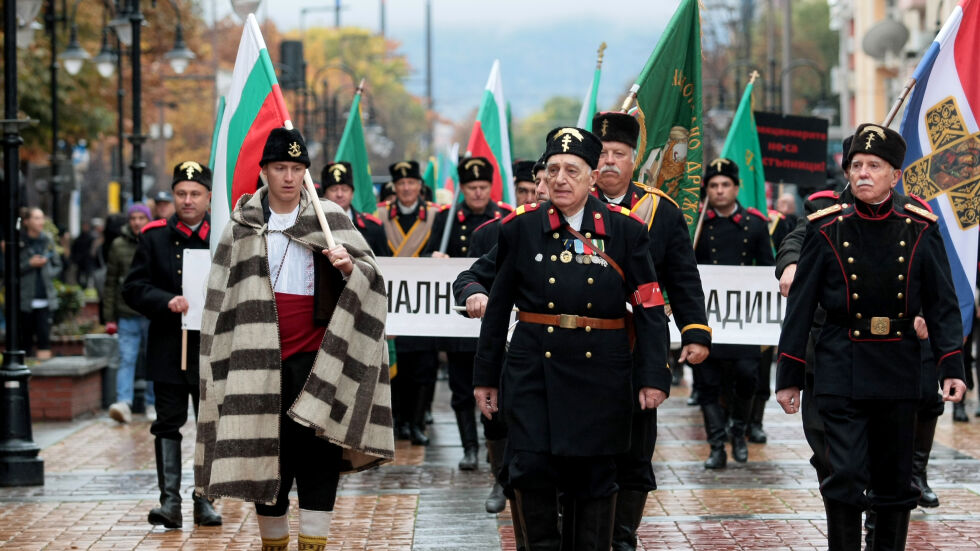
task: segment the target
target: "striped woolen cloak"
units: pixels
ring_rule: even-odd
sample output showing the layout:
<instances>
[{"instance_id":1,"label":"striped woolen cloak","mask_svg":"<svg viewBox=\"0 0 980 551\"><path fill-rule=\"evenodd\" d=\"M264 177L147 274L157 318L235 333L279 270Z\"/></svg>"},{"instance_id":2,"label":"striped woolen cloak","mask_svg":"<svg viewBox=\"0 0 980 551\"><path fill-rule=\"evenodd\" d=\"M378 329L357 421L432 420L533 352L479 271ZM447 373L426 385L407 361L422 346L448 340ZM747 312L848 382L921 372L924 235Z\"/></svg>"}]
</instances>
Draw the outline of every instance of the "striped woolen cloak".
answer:
<instances>
[{"instance_id":1,"label":"striped woolen cloak","mask_svg":"<svg viewBox=\"0 0 980 551\"><path fill-rule=\"evenodd\" d=\"M231 497L272 505L280 485L278 457L280 429L281 367L277 313L269 273L262 202L266 187L240 198L223 232L212 262L201 329L200 384L201 389L194 471L196 490L210 497ZM298 423L316 429L318 435L344 448L342 472L357 472L392 460L394 453L387 350L384 333L387 305L385 283L369 247L343 211L332 202L320 201L336 242L346 247L355 265L339 298L306 385L287 413ZM304 189L295 226L283 231L294 243L319 253L327 246L310 201Z\"/></svg>"}]
</instances>

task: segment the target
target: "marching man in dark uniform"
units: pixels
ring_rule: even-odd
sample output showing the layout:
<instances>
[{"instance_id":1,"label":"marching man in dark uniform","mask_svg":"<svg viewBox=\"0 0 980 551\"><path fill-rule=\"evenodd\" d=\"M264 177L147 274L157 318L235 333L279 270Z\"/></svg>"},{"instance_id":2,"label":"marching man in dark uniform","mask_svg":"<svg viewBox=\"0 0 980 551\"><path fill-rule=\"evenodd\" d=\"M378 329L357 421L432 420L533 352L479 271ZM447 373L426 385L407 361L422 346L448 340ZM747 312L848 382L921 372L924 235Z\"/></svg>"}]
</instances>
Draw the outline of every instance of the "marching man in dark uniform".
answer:
<instances>
[{"instance_id":1,"label":"marching man in dark uniform","mask_svg":"<svg viewBox=\"0 0 980 551\"><path fill-rule=\"evenodd\" d=\"M553 129L546 138L547 179L551 200L535 207L527 204L501 223L495 279L485 313L474 369L475 398L487 418L500 408L508 425L510 458L504 475L514 490L529 549L559 549L556 497L562 502L562 549L609 549L612 537L612 518L617 493L615 456L629 449L633 402L638 399L641 409L656 408L666 399L670 384L665 340L642 335L662 335L666 330L663 299L649 252L649 237L644 224L621 207L604 204L590 194L602 145L591 132L571 127ZM625 321L627 301L633 304L633 320L638 337L632 355ZM505 356L505 339L513 305L519 308L518 322Z\"/></svg>"},{"instance_id":2,"label":"marching man in dark uniform","mask_svg":"<svg viewBox=\"0 0 980 551\"><path fill-rule=\"evenodd\" d=\"M713 161L707 166L704 177L707 207L702 233L696 247L697 262L704 264L773 266L774 262L766 216L754 208L743 208L737 200L740 183L737 164L728 159L721 158ZM734 402L730 404L732 423L730 431L733 457L738 463L748 461L748 450L745 437L749 414L749 407L756 388L760 355L760 346L742 345L715 345L709 358L695 371L695 388L698 393L711 453L703 465L709 469L725 468L727 461L725 442L727 419L719 399L726 374L734 383Z\"/></svg>"},{"instance_id":3,"label":"marching man in dark uniform","mask_svg":"<svg viewBox=\"0 0 980 551\"><path fill-rule=\"evenodd\" d=\"M598 197L605 202L627 208L647 225L650 237L650 253L661 285L665 293L682 340L681 360L696 366L707 358L711 341L711 332L706 320L704 296L688 229L682 213L674 201L662 191L646 187L632 181L639 129L637 119L625 113L604 112L593 117L592 126L603 145L596 188ZM657 409L641 410L634 403L630 452L617 456L617 482L620 487L617 499L613 549L617 551L636 550L636 535L648 492L657 489L651 462L657 437ZM669 334L664 333L663 340L669 343Z\"/></svg>"},{"instance_id":4,"label":"marching man in dark uniform","mask_svg":"<svg viewBox=\"0 0 980 551\"><path fill-rule=\"evenodd\" d=\"M381 220L372 214L368 213L357 212L351 205L354 191L352 168L350 163L342 161L325 165L321 172L321 183L324 198L331 200L347 213L354 225L365 238L375 255L386 256L390 254Z\"/></svg>"},{"instance_id":5,"label":"marching man in dark uniform","mask_svg":"<svg viewBox=\"0 0 980 551\"><path fill-rule=\"evenodd\" d=\"M183 253L185 249L208 249L210 236L211 170L193 161L185 161L175 166L171 184L177 212L168 218L152 221L145 226L128 275L123 285L123 298L128 305L150 320L146 354L148 375L154 384L157 418L151 425L151 432L155 437L156 465L162 505L149 511L148 522L168 528L180 528L182 523L180 488L181 474L181 428L187 420L188 399L197 415L199 403L199 331L188 331L186 370L181 370L182 333L181 314L187 311L189 306L182 289ZM195 524L209 526L221 524L222 520L206 498L193 493L193 516Z\"/></svg>"},{"instance_id":6,"label":"marching man in dark uniform","mask_svg":"<svg viewBox=\"0 0 980 551\"><path fill-rule=\"evenodd\" d=\"M466 257L471 246L470 238L476 228L488 221L501 218L513 211L506 203L490 201L493 173L493 165L484 157L464 157L458 165L459 187L464 200L454 212L452 221L447 220L452 210L445 210L437 214L426 252L434 257ZM464 338L440 339L448 355L449 383L452 394L451 405L455 413L464 453L458 465L460 470L473 470L477 469L479 445L473 394L472 367L477 344L476 339ZM447 223L451 224L446 251L440 251L439 247Z\"/></svg>"},{"instance_id":7,"label":"marching man in dark uniform","mask_svg":"<svg viewBox=\"0 0 980 551\"><path fill-rule=\"evenodd\" d=\"M435 339L430 337L397 337L395 341L397 368L397 374L392 380L392 395L396 434L399 439L410 439L414 445L428 445L429 440L425 432L425 416L433 395L438 369L437 345ZM440 207L423 199L421 195L423 187L418 162L410 160L396 162L388 167L396 196L379 205L376 215L382 222L390 257L418 257L426 248L430 239L438 239L432 232L434 222Z\"/></svg>"},{"instance_id":8,"label":"marching man in dark uniform","mask_svg":"<svg viewBox=\"0 0 980 551\"><path fill-rule=\"evenodd\" d=\"M899 180L906 146L899 133L868 123L859 128L851 145L849 177L854 204L834 204L811 215L791 290L779 346L780 354L777 371L777 400L787 413L798 412L804 377L806 347L813 315L819 305L827 311L827 321L816 338L813 394L825 431L829 472L820 485L827 513L829 549L860 549L860 511L871 508L877 514L872 550L904 550L910 512L921 494L912 484L913 432L921 390L920 343L912 319L921 312L929 331L929 341L942 382L943 399L955 402L963 398L962 325L947 258L934 214L912 202L898 201L892 189Z\"/></svg>"}]
</instances>

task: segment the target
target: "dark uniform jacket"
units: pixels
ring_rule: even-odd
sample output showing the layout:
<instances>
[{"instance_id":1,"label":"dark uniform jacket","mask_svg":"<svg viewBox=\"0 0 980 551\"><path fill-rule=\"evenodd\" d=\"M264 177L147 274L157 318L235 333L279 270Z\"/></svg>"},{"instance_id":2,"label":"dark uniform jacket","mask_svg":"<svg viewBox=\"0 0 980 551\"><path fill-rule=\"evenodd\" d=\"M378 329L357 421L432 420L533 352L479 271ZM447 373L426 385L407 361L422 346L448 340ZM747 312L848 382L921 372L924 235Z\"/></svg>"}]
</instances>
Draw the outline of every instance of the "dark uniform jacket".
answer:
<instances>
[{"instance_id":1,"label":"dark uniform jacket","mask_svg":"<svg viewBox=\"0 0 980 551\"><path fill-rule=\"evenodd\" d=\"M705 264L738 266L742 265L771 266L775 263L768 226L769 219L757 209L752 208L746 209L737 203L735 211L728 217L719 216L714 209L708 209L696 249L697 263ZM712 357L716 359L725 358L746 358L757 357L761 354L759 346L743 345L715 345L712 350Z\"/></svg>"},{"instance_id":2,"label":"dark uniform jacket","mask_svg":"<svg viewBox=\"0 0 980 551\"><path fill-rule=\"evenodd\" d=\"M662 334L667 329L662 300L649 254L648 234L642 222L618 207L606 205L591 195L586 202L580 233L593 243L584 244L572 237L560 212L548 202L522 206L501 223L497 254L497 271L481 330L479 347L474 366L474 385L500 388L499 405L509 428L509 443L516 450L567 456L591 456L617 454L628 450L632 407L638 387L653 387L669 393L671 376L666 363L667 346L664 339L638 339L632 355L627 330L571 328L518 321L505 358L505 343L512 306L524 313L581 316L612 319L624 318L627 300L638 290L643 306L634 306L634 321L637 334ZM602 248L625 272L625 282L612 266L583 253L585 245Z\"/></svg>"},{"instance_id":3,"label":"dark uniform jacket","mask_svg":"<svg viewBox=\"0 0 980 551\"><path fill-rule=\"evenodd\" d=\"M352 221L357 230L361 233L376 256L391 256L391 251L388 246L381 220L371 214L356 211L353 207L350 207Z\"/></svg>"},{"instance_id":4,"label":"dark uniform jacket","mask_svg":"<svg viewBox=\"0 0 980 551\"><path fill-rule=\"evenodd\" d=\"M181 372L181 314L169 311L168 304L173 297L183 294L182 285L183 253L185 249L209 249L210 217L206 215L195 233L174 215L168 219L150 222L143 228L141 238L128 275L123 285L123 298L129 306L150 320L149 337L147 344L147 368L150 379L157 382L198 385L199 345L199 331L188 331L187 362L187 371Z\"/></svg>"},{"instance_id":5,"label":"dark uniform jacket","mask_svg":"<svg viewBox=\"0 0 980 551\"><path fill-rule=\"evenodd\" d=\"M653 201L652 207L635 213L646 223L650 237L650 254L676 324L680 332L683 345L694 343L711 347L711 331L707 324L704 294L687 224L679 207L665 194L631 183L626 195L618 205L631 209L642 201ZM606 202L605 195L598 193L599 198Z\"/></svg>"},{"instance_id":6,"label":"dark uniform jacket","mask_svg":"<svg viewBox=\"0 0 980 551\"><path fill-rule=\"evenodd\" d=\"M796 227L796 216L787 216L775 210L769 210L769 221L768 230L770 234L773 249L778 252L785 237Z\"/></svg>"},{"instance_id":7,"label":"dark uniform jacket","mask_svg":"<svg viewBox=\"0 0 980 551\"><path fill-rule=\"evenodd\" d=\"M514 211L507 203L490 201L482 214L475 214L464 201L456 208L445 253L451 257L465 257L470 256L471 243L470 238L476 229L490 220L498 220ZM439 250L450 210L446 209L437 214L433 226L432 235L424 252L423 257Z\"/></svg>"},{"instance_id":8,"label":"dark uniform jacket","mask_svg":"<svg viewBox=\"0 0 980 551\"><path fill-rule=\"evenodd\" d=\"M806 344L816 306L825 308L828 318L815 343L814 393L862 399L919 399L921 379L921 346L912 326L913 317L921 312L929 328L931 346L942 378L963 378L961 346L962 325L945 249L934 215L894 194L882 205L870 206L862 203L831 206L811 216L791 291L780 341L776 388L803 387Z\"/></svg>"}]
</instances>

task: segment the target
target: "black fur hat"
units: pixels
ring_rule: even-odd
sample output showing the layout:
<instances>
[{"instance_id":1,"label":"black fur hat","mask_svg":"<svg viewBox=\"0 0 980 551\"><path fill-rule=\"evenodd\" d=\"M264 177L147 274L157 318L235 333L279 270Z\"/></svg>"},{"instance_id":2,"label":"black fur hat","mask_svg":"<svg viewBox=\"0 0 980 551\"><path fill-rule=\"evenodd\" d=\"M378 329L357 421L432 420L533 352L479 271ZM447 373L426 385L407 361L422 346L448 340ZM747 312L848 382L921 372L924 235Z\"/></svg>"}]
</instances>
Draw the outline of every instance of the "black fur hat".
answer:
<instances>
[{"instance_id":1,"label":"black fur hat","mask_svg":"<svg viewBox=\"0 0 980 551\"><path fill-rule=\"evenodd\" d=\"M185 161L179 163L174 167L172 183L172 189L178 183L184 181L194 181L204 186L211 191L212 183L212 173L209 168L194 161ZM169 201L173 202L172 195Z\"/></svg>"},{"instance_id":2,"label":"black fur hat","mask_svg":"<svg viewBox=\"0 0 980 551\"><path fill-rule=\"evenodd\" d=\"M601 141L618 142L624 143L635 149L637 145L640 128L637 119L630 115L625 113L613 112L602 112L597 114L593 117L592 124L592 131Z\"/></svg>"},{"instance_id":3,"label":"black fur hat","mask_svg":"<svg viewBox=\"0 0 980 551\"><path fill-rule=\"evenodd\" d=\"M906 142L899 133L889 128L874 124L866 123L859 126L851 143L846 159L850 161L853 155L860 153L875 155L883 159L897 169L901 170L906 152Z\"/></svg>"},{"instance_id":4,"label":"black fur hat","mask_svg":"<svg viewBox=\"0 0 980 551\"><path fill-rule=\"evenodd\" d=\"M350 163L342 161L328 164L324 166L321 172L321 184L325 190L334 185L345 184L353 188L353 182L352 167Z\"/></svg>"},{"instance_id":5,"label":"black fur hat","mask_svg":"<svg viewBox=\"0 0 980 551\"><path fill-rule=\"evenodd\" d=\"M264 166L270 162L285 161L301 163L308 168L311 164L309 154L305 142L299 130L281 127L272 129L267 138L259 165Z\"/></svg>"},{"instance_id":6,"label":"black fur hat","mask_svg":"<svg viewBox=\"0 0 980 551\"><path fill-rule=\"evenodd\" d=\"M584 129L573 127L558 127L548 133L546 140L545 163L552 155L563 154L571 154L582 158L594 170L598 165L598 161L602 148L602 143L594 134Z\"/></svg>"},{"instance_id":7,"label":"black fur hat","mask_svg":"<svg viewBox=\"0 0 980 551\"><path fill-rule=\"evenodd\" d=\"M489 160L483 157L465 157L459 161L458 169L458 173L460 185L466 184L475 181L493 181L494 170L492 165Z\"/></svg>"}]
</instances>

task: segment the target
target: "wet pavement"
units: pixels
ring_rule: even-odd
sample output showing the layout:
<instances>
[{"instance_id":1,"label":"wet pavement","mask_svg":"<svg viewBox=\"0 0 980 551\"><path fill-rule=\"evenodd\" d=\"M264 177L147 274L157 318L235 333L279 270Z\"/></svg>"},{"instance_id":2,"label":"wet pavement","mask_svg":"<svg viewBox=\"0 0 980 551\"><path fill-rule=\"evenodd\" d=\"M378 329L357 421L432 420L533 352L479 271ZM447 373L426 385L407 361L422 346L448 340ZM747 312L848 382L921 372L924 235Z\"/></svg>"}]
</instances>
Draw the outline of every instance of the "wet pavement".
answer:
<instances>
[{"instance_id":1,"label":"wet pavement","mask_svg":"<svg viewBox=\"0 0 980 551\"><path fill-rule=\"evenodd\" d=\"M70 423L34 423L35 440L41 447L45 465L45 486L0 488L0 547L13 550L135 549L240 550L261 548L253 505L225 498L215 505L224 518L223 526L198 528L191 522L193 424L184 428L184 530L153 529L145 520L158 498L152 438L145 419L121 426L104 416ZM773 400L768 403L765 426L770 438L766 445L749 444L749 463L730 463L724 471L705 471L701 465L708 452L698 408L686 406L687 386L677 387L659 414L659 434L654 464L660 489L649 495L638 535L642 550L809 550L826 548L823 508L798 416L783 415ZM490 486L489 470L482 453L479 472L461 472L455 467L462 454L454 417L448 406L448 386L441 380L436 395L430 447L422 448L398 441L395 462L373 471L342 477L331 529L328 550L514 550L514 536L509 510L499 515L486 514L483 503ZM980 418L954 425L948 408L939 425L927 477L941 500L940 508L914 510L908 540L908 550L951 550L980 549ZM295 543L297 517L294 497L291 519ZM967 411L973 412L977 400L971 396Z\"/></svg>"}]
</instances>

